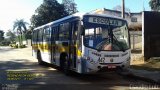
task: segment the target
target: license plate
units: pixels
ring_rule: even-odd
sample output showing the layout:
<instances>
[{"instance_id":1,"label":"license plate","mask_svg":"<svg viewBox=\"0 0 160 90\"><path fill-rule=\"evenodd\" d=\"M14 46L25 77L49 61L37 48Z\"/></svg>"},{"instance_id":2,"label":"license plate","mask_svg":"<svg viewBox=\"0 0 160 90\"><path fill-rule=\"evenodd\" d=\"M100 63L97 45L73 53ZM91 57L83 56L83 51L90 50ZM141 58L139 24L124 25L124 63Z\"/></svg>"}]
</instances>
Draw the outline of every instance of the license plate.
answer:
<instances>
[{"instance_id":1,"label":"license plate","mask_svg":"<svg viewBox=\"0 0 160 90\"><path fill-rule=\"evenodd\" d=\"M114 65L109 65L106 67L111 68L116 68L116 66Z\"/></svg>"}]
</instances>

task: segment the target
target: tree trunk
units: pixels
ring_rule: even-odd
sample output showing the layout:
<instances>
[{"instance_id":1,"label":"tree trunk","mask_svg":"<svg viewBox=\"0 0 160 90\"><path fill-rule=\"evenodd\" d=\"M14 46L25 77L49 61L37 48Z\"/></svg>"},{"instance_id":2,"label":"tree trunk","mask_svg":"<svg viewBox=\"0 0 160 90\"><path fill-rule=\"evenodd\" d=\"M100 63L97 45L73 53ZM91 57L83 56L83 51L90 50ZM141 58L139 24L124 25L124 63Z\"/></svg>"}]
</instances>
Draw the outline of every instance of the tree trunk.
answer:
<instances>
[{"instance_id":1,"label":"tree trunk","mask_svg":"<svg viewBox=\"0 0 160 90\"><path fill-rule=\"evenodd\" d=\"M20 40L21 42L20 38L20 34L18 37L19 41L19 47L21 45Z\"/></svg>"},{"instance_id":2,"label":"tree trunk","mask_svg":"<svg viewBox=\"0 0 160 90\"><path fill-rule=\"evenodd\" d=\"M19 30L19 46L23 45L22 44L22 32L23 31Z\"/></svg>"}]
</instances>

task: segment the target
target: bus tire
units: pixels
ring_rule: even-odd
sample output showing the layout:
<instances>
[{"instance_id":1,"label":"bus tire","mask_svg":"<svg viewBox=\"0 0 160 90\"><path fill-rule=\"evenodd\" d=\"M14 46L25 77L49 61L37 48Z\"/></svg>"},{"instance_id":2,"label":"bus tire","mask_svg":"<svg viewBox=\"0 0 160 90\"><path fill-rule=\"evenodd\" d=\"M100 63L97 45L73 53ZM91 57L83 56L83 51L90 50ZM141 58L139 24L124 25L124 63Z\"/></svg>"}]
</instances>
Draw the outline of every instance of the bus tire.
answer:
<instances>
[{"instance_id":1,"label":"bus tire","mask_svg":"<svg viewBox=\"0 0 160 90\"><path fill-rule=\"evenodd\" d=\"M69 67L70 65L68 60L69 60L67 55L65 55L65 57L64 55L62 59L63 63L62 65L64 66L62 66L63 72L66 74L64 75L69 75L70 73Z\"/></svg>"},{"instance_id":2,"label":"bus tire","mask_svg":"<svg viewBox=\"0 0 160 90\"><path fill-rule=\"evenodd\" d=\"M37 54L38 64L40 65L44 65L44 62L42 60L41 54L39 50Z\"/></svg>"}]
</instances>

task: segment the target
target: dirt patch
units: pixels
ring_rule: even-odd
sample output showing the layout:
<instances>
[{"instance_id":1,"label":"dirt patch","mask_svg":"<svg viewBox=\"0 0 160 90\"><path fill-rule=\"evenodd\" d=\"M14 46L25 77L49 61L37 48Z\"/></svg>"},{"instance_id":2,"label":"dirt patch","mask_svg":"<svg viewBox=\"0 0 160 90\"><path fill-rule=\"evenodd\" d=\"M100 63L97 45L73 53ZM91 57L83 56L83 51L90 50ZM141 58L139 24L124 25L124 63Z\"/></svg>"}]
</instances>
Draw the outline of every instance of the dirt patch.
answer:
<instances>
[{"instance_id":1,"label":"dirt patch","mask_svg":"<svg viewBox=\"0 0 160 90\"><path fill-rule=\"evenodd\" d=\"M133 54L132 52L131 56L131 60L130 65L133 65L144 64L144 56L143 58L142 54Z\"/></svg>"}]
</instances>

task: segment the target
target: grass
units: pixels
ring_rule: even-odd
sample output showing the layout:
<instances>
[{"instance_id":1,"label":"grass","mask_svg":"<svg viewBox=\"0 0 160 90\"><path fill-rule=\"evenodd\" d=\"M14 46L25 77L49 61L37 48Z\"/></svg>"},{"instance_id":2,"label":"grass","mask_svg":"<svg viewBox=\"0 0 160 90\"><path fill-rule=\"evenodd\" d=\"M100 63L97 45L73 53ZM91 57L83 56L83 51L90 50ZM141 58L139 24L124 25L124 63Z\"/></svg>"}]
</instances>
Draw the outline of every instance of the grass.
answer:
<instances>
[{"instance_id":1,"label":"grass","mask_svg":"<svg viewBox=\"0 0 160 90\"><path fill-rule=\"evenodd\" d=\"M155 71L160 71L160 59L152 59L148 61L143 64L135 65L131 65L132 70L133 69L142 70Z\"/></svg>"}]
</instances>

